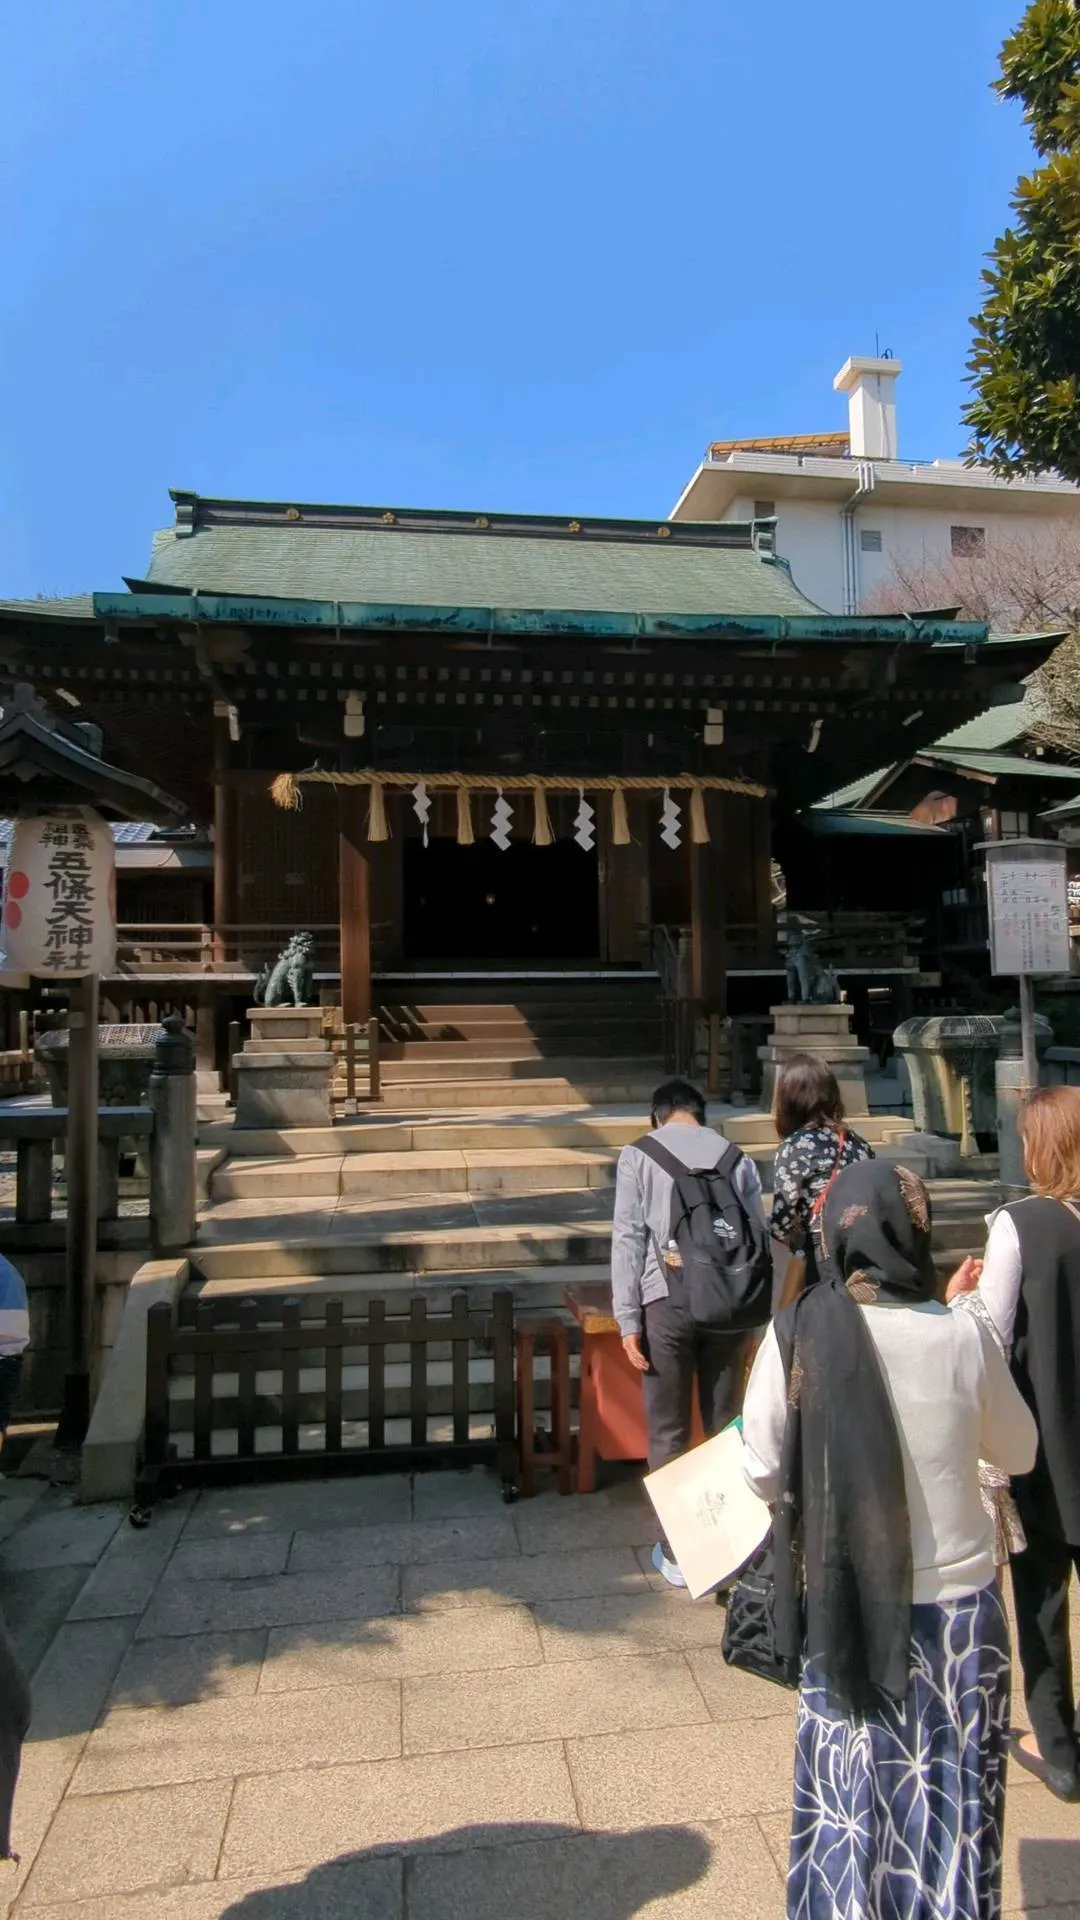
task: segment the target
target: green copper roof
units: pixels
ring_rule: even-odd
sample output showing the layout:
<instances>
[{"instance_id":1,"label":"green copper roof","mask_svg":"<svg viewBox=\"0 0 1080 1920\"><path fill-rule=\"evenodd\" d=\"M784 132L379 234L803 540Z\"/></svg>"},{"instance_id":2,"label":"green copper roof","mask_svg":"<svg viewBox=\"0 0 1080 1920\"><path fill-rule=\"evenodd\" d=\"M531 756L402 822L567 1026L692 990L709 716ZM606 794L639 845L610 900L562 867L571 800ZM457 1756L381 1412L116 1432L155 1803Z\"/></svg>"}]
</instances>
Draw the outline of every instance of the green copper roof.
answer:
<instances>
[{"instance_id":1,"label":"green copper roof","mask_svg":"<svg viewBox=\"0 0 1080 1920\"><path fill-rule=\"evenodd\" d=\"M147 583L207 593L436 607L458 606L603 612L807 616L821 611L796 588L785 566L767 550L771 537L747 522L682 531L666 523L469 516L372 509L317 508L206 501L186 494L178 497L178 526L155 537Z\"/></svg>"},{"instance_id":2,"label":"green copper roof","mask_svg":"<svg viewBox=\"0 0 1080 1920\"><path fill-rule=\"evenodd\" d=\"M9 611L26 615L65 619L93 617L93 595L81 595L25 600L0 599L0 612Z\"/></svg>"},{"instance_id":3,"label":"green copper roof","mask_svg":"<svg viewBox=\"0 0 1080 1920\"><path fill-rule=\"evenodd\" d=\"M961 752L944 750L936 746L918 752L917 759L926 765L947 767L961 774L968 771L997 778L1029 778L1034 780L1069 781L1075 785L1078 775L1078 767L1043 760L1039 758L1000 753Z\"/></svg>"},{"instance_id":4,"label":"green copper roof","mask_svg":"<svg viewBox=\"0 0 1080 1920\"><path fill-rule=\"evenodd\" d=\"M942 736L934 744L934 750L955 750L975 752L996 752L1007 748L1014 742L1029 734L1042 716L1042 702L1034 689L1029 686L1022 701L1000 706L995 706Z\"/></svg>"}]
</instances>

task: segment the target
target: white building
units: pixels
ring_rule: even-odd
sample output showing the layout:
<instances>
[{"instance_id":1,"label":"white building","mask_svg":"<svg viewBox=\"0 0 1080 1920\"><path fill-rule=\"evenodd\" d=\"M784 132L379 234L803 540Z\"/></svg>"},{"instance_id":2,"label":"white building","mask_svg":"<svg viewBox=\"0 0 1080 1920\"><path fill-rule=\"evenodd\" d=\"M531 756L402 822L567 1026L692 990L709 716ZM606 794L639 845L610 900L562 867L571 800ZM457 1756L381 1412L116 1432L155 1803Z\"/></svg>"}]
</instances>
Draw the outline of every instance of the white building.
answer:
<instances>
[{"instance_id":1,"label":"white building","mask_svg":"<svg viewBox=\"0 0 1080 1920\"><path fill-rule=\"evenodd\" d=\"M1019 533L1041 537L1064 527L1074 539L1080 532L1080 488L1051 476L1004 482L986 468L966 466L961 460L906 461L899 457L896 391L901 362L888 358L849 358L832 384L849 399L847 431L770 439L745 439L713 443L675 506L671 519L716 520L777 517L776 551L788 564L800 591L829 611L851 615L891 582L897 563L930 571L955 556L974 561Z\"/></svg>"}]
</instances>

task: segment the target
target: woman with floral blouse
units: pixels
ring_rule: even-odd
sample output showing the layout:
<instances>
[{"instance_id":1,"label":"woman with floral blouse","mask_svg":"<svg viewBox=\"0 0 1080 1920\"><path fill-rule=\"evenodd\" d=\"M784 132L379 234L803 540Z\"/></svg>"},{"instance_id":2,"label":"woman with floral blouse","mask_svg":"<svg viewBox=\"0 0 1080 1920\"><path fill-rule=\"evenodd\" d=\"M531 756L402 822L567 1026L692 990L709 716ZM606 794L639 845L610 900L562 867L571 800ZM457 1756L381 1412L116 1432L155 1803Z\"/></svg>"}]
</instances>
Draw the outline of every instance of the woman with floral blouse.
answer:
<instances>
[{"instance_id":1,"label":"woman with floral blouse","mask_svg":"<svg viewBox=\"0 0 1080 1920\"><path fill-rule=\"evenodd\" d=\"M821 1215L826 1193L842 1168L874 1157L870 1145L846 1122L837 1078L818 1056L802 1052L791 1057L778 1076L772 1115L779 1141L774 1163L771 1233L806 1264L794 1285L786 1280L781 1295L785 1298L816 1281L821 1253Z\"/></svg>"}]
</instances>

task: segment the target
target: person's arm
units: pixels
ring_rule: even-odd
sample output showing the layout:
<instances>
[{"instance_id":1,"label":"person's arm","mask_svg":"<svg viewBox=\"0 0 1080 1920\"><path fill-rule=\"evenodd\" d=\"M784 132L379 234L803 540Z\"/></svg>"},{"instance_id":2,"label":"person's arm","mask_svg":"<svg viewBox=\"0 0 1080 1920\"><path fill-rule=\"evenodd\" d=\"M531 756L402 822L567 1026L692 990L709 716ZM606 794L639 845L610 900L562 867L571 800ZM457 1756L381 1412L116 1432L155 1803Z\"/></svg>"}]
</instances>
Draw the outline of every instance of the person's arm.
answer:
<instances>
[{"instance_id":1,"label":"person's arm","mask_svg":"<svg viewBox=\"0 0 1080 1920\"><path fill-rule=\"evenodd\" d=\"M1038 1433L1034 1416L1013 1380L1007 1364L992 1335L977 1319L972 1319L983 1348L983 1389L981 1415L980 1458L1011 1476L1029 1473L1035 1463L1038 1441Z\"/></svg>"},{"instance_id":2,"label":"person's arm","mask_svg":"<svg viewBox=\"0 0 1080 1920\"><path fill-rule=\"evenodd\" d=\"M788 1142L784 1141L778 1146L774 1161L772 1212L769 1227L771 1236L787 1243L795 1231L805 1227L805 1198L801 1180L795 1169L795 1157Z\"/></svg>"},{"instance_id":3,"label":"person's arm","mask_svg":"<svg viewBox=\"0 0 1080 1920\"><path fill-rule=\"evenodd\" d=\"M993 1321L1007 1353L1011 1350L1022 1279L1022 1269L1019 1239L1014 1219L1007 1211L1001 1211L995 1215L991 1224L979 1282L979 1294Z\"/></svg>"},{"instance_id":4,"label":"person's arm","mask_svg":"<svg viewBox=\"0 0 1080 1920\"><path fill-rule=\"evenodd\" d=\"M766 1226L763 1191L760 1175L755 1162L749 1154L744 1152L735 1169L733 1184L748 1213L762 1227Z\"/></svg>"},{"instance_id":5,"label":"person's arm","mask_svg":"<svg viewBox=\"0 0 1080 1920\"><path fill-rule=\"evenodd\" d=\"M642 1325L641 1281L643 1277L648 1246L648 1230L645 1218L643 1192L636 1149L628 1146L621 1151L617 1165L612 1242L611 1267L613 1310L622 1337L640 1336Z\"/></svg>"},{"instance_id":6,"label":"person's arm","mask_svg":"<svg viewBox=\"0 0 1080 1920\"><path fill-rule=\"evenodd\" d=\"M774 1331L771 1325L757 1351L746 1391L743 1410L744 1472L749 1485L766 1502L773 1503L778 1496L779 1472L788 1405L787 1383L783 1361Z\"/></svg>"}]
</instances>

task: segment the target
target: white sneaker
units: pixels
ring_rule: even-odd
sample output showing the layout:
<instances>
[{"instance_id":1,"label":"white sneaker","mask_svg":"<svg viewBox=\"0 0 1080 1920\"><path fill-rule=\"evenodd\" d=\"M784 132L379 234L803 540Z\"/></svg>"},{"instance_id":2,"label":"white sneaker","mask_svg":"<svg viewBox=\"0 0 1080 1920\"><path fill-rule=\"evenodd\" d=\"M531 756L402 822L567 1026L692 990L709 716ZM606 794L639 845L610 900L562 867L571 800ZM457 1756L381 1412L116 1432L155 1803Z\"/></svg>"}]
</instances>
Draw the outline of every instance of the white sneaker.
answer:
<instances>
[{"instance_id":1,"label":"white sneaker","mask_svg":"<svg viewBox=\"0 0 1080 1920\"><path fill-rule=\"evenodd\" d=\"M652 1565L672 1587L686 1590L687 1582L676 1562L667 1558L660 1543L656 1543L652 1556Z\"/></svg>"}]
</instances>

